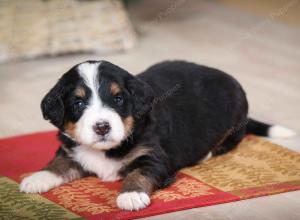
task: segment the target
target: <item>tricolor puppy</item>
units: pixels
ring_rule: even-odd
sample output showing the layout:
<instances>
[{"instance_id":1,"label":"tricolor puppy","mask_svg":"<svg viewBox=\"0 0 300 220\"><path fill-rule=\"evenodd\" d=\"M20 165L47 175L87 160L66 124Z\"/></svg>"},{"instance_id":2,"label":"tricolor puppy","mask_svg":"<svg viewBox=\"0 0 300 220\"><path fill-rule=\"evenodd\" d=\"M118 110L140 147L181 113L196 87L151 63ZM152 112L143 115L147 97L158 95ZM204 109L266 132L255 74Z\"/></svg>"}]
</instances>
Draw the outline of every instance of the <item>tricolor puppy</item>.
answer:
<instances>
[{"instance_id":1,"label":"tricolor puppy","mask_svg":"<svg viewBox=\"0 0 300 220\"><path fill-rule=\"evenodd\" d=\"M106 61L88 61L75 66L62 76L57 83L42 100L41 106L44 118L48 120L59 129L59 137L61 144L54 159L40 171L24 178L20 186L21 191L29 193L38 193L45 192L52 188L88 175L97 175L101 181L110 181L123 180L122 188L116 202L121 209L132 210L138 210L144 208L150 204L150 195L154 190L168 186L173 181L176 171L184 167L192 166L210 155L215 156L228 152L238 144L247 132L262 135L280 135L287 136L292 135L292 131L279 126L271 126L249 119L247 115L248 111L248 105L245 93L239 83L232 77L218 70L183 61L165 62L153 66L137 76L133 76L125 70Z\"/></svg>"}]
</instances>

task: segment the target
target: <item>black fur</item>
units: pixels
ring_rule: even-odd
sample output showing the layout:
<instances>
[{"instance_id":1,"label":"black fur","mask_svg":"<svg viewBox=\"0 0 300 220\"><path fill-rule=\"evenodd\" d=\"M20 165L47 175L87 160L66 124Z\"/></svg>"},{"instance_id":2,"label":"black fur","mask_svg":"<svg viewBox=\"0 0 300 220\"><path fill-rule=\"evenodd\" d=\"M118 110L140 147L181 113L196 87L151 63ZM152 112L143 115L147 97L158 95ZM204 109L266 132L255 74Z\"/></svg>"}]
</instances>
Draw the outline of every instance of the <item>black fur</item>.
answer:
<instances>
[{"instance_id":1,"label":"black fur","mask_svg":"<svg viewBox=\"0 0 300 220\"><path fill-rule=\"evenodd\" d=\"M153 66L135 77L124 70L108 62L103 61L99 68L101 75L101 99L123 117L134 116L135 122L131 135L116 148L106 151L106 156L117 159L125 157L134 148L141 145L146 146L149 150L148 154L139 157L120 170L120 174L124 177L133 170L140 169L143 175L149 177L157 188L164 187L171 183L176 171L184 167L194 165L211 151L216 155L225 153L235 147L245 135L246 130L252 132L256 131L255 123L250 123L251 127L247 126L248 105L245 93L240 84L231 76L219 70L183 61L163 62ZM73 68L61 78L57 85L46 95L41 105L44 117L52 122L61 132L59 136L62 143L71 151L77 144L65 135L63 125L69 121L76 122L84 110L78 110L72 109L72 104L76 98L71 92L78 84L82 84L82 80ZM122 93L125 103L121 106L114 105L107 91L111 82L116 82L123 88ZM89 96L89 89L86 87L87 100ZM265 130L261 130L258 134L266 134ZM59 150L59 154L63 155L64 151Z\"/></svg>"},{"instance_id":2,"label":"black fur","mask_svg":"<svg viewBox=\"0 0 300 220\"><path fill-rule=\"evenodd\" d=\"M265 124L265 123L254 120L253 119L249 119L247 126L247 133L258 134L256 135L267 136L268 134L268 133L270 126L269 124Z\"/></svg>"},{"instance_id":3,"label":"black fur","mask_svg":"<svg viewBox=\"0 0 300 220\"><path fill-rule=\"evenodd\" d=\"M148 83L154 89L156 98L164 94L173 89L173 93L164 99L156 103L151 114L155 121L155 125L151 130L150 134L147 139L157 138L159 144L168 155L171 173L183 167L189 166L194 164L207 155L211 148L216 146L221 139L225 136L227 132L234 128L247 119L248 106L245 94L239 83L232 77L218 70L182 61L164 62L154 66L139 75L138 78ZM236 136L240 136L233 132L227 139ZM240 133L247 128L242 127ZM242 136L236 141L241 141ZM178 89L174 89L177 85Z\"/></svg>"},{"instance_id":4,"label":"black fur","mask_svg":"<svg viewBox=\"0 0 300 220\"><path fill-rule=\"evenodd\" d=\"M58 80L57 84L49 91L43 99L41 103L41 108L43 116L46 120L50 120L51 123L60 129L62 129L64 122L68 120L68 117L72 119L74 116L74 112L69 108L70 99L74 98L74 96L71 96L71 91L75 89L76 85L81 84L83 85L83 81L76 72L73 67L72 68ZM80 117L75 117L75 122Z\"/></svg>"}]
</instances>

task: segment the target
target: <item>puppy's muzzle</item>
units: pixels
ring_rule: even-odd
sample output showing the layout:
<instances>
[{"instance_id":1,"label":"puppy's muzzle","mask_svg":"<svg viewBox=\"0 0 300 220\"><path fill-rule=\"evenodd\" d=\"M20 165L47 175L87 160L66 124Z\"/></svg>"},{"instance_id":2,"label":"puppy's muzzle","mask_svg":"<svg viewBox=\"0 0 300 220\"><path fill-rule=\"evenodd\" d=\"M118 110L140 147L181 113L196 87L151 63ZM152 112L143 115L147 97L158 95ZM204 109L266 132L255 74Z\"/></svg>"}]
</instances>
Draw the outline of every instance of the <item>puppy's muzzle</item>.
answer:
<instances>
[{"instance_id":1,"label":"puppy's muzzle","mask_svg":"<svg viewBox=\"0 0 300 220\"><path fill-rule=\"evenodd\" d=\"M93 127L94 132L99 135L102 136L103 136L110 132L111 128L109 123L105 121L101 122L97 122Z\"/></svg>"}]
</instances>

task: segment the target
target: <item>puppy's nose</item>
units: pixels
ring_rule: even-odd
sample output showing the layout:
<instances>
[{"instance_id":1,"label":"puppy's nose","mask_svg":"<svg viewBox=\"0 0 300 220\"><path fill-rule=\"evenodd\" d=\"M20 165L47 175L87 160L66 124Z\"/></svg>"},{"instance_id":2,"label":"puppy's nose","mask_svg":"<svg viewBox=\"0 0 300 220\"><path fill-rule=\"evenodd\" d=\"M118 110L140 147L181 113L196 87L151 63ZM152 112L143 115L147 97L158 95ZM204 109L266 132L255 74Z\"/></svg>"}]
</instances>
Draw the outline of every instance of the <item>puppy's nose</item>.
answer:
<instances>
[{"instance_id":1,"label":"puppy's nose","mask_svg":"<svg viewBox=\"0 0 300 220\"><path fill-rule=\"evenodd\" d=\"M108 122L104 121L105 122L97 122L93 127L94 130L96 134L101 135L103 136L109 132L111 128Z\"/></svg>"}]
</instances>

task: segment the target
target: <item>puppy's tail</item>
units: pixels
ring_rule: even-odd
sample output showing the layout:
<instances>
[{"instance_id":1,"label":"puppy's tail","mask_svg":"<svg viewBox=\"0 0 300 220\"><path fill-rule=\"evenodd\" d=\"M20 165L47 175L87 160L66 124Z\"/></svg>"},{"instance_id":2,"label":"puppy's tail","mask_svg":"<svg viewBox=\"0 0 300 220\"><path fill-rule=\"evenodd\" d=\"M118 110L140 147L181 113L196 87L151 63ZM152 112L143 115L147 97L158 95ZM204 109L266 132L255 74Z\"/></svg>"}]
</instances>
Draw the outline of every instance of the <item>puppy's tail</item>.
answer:
<instances>
[{"instance_id":1,"label":"puppy's tail","mask_svg":"<svg viewBox=\"0 0 300 220\"><path fill-rule=\"evenodd\" d=\"M296 133L296 132L292 130L282 126L278 125L272 125L266 124L262 122L257 121L250 118L249 117L246 129L246 133L255 134L257 135L270 137L285 138L291 137L297 134Z\"/></svg>"}]
</instances>

